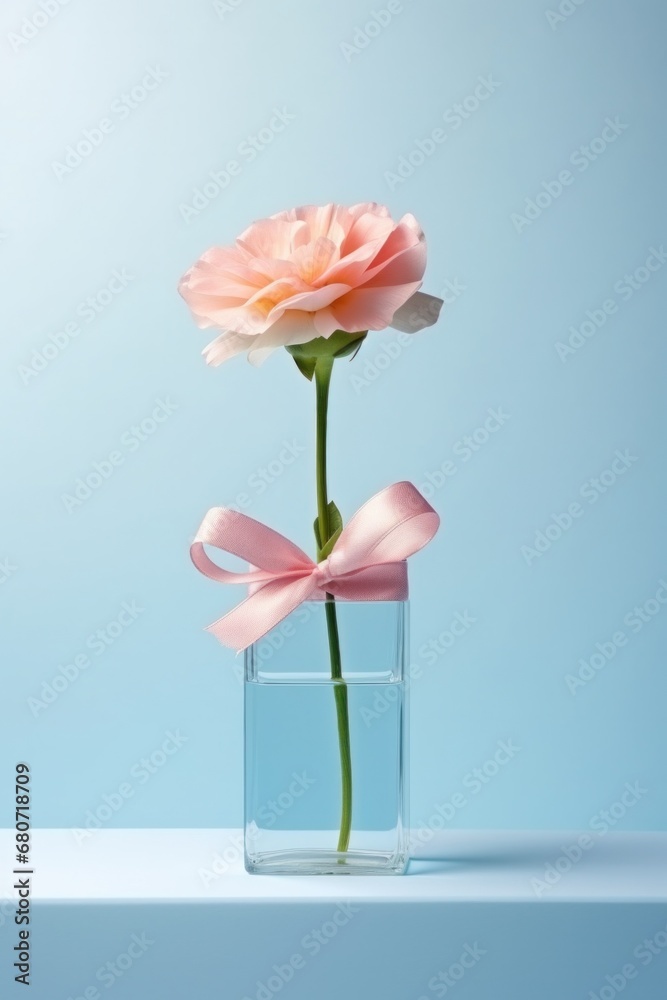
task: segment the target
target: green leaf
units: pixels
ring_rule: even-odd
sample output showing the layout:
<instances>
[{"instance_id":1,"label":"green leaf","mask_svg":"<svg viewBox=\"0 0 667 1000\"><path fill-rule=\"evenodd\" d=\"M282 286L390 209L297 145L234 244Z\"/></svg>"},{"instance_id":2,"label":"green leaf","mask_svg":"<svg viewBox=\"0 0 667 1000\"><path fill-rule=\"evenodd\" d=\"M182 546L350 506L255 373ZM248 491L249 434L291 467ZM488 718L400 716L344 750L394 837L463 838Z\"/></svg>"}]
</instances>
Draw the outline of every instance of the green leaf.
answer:
<instances>
[{"instance_id":1,"label":"green leaf","mask_svg":"<svg viewBox=\"0 0 667 1000\"><path fill-rule=\"evenodd\" d=\"M340 533L343 526L343 521L339 510L334 502L330 501L328 505L328 516L330 537L336 532Z\"/></svg>"},{"instance_id":2,"label":"green leaf","mask_svg":"<svg viewBox=\"0 0 667 1000\"><path fill-rule=\"evenodd\" d=\"M359 352L362 346L364 337L358 341L356 348L349 358L350 362L354 360Z\"/></svg>"},{"instance_id":3,"label":"green leaf","mask_svg":"<svg viewBox=\"0 0 667 1000\"><path fill-rule=\"evenodd\" d=\"M321 561L329 556L342 531L342 524L328 540L324 547L319 550L319 560Z\"/></svg>"},{"instance_id":4,"label":"green leaf","mask_svg":"<svg viewBox=\"0 0 667 1000\"><path fill-rule=\"evenodd\" d=\"M356 339L342 347L333 354L333 358L342 358L350 355L354 356L360 348L367 334L365 332L360 336L357 335Z\"/></svg>"},{"instance_id":5,"label":"green leaf","mask_svg":"<svg viewBox=\"0 0 667 1000\"><path fill-rule=\"evenodd\" d=\"M329 338L318 337L304 344L289 345L285 348L293 357L303 359L311 359L319 357L332 358L342 357L356 348L360 341L364 340L368 331L349 333L338 329Z\"/></svg>"},{"instance_id":6,"label":"green leaf","mask_svg":"<svg viewBox=\"0 0 667 1000\"><path fill-rule=\"evenodd\" d=\"M310 381L312 381L316 365L317 358L308 358L296 355L292 355L296 365L302 374Z\"/></svg>"},{"instance_id":7,"label":"green leaf","mask_svg":"<svg viewBox=\"0 0 667 1000\"><path fill-rule=\"evenodd\" d=\"M340 512L335 503L332 500L327 507L327 515L329 536L323 543L320 535L319 518L315 519L313 527L318 551L318 558L320 561L328 556L332 550L342 531L343 527L343 521Z\"/></svg>"}]
</instances>

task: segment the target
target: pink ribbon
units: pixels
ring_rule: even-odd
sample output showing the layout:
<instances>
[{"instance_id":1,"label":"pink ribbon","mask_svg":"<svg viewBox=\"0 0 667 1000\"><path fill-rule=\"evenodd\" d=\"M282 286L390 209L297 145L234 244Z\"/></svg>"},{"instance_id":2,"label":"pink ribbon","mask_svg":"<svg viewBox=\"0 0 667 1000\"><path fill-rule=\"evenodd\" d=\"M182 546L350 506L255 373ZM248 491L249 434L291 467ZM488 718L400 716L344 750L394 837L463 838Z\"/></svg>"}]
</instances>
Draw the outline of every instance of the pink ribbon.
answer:
<instances>
[{"instance_id":1,"label":"pink ribbon","mask_svg":"<svg viewBox=\"0 0 667 1000\"><path fill-rule=\"evenodd\" d=\"M304 601L323 599L327 593L344 600L371 601L399 601L407 599L408 591L406 559L426 545L437 532L440 517L412 484L404 481L385 488L362 506L343 529L329 556L316 564L299 548L281 534L242 513L223 507L212 508L203 520L190 549L192 561L201 573L220 583L250 584L249 596L226 615L206 628L223 644L241 651L266 634ZM208 544L244 559L252 566L250 572L236 573L221 568L208 557L203 546Z\"/></svg>"}]
</instances>

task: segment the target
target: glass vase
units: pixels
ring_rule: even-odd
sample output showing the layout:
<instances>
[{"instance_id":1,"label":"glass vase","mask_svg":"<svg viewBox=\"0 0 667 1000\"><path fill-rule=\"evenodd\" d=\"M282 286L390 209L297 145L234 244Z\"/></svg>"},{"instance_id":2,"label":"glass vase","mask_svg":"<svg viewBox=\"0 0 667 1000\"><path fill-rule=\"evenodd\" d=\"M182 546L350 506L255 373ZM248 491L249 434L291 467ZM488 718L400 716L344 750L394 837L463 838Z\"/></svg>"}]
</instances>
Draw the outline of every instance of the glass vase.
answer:
<instances>
[{"instance_id":1,"label":"glass vase","mask_svg":"<svg viewBox=\"0 0 667 1000\"><path fill-rule=\"evenodd\" d=\"M317 601L301 605L268 634L245 651L245 864L248 872L271 874L403 874L408 856L407 719L406 663L408 602L373 602ZM338 644L332 661L332 643Z\"/></svg>"}]
</instances>

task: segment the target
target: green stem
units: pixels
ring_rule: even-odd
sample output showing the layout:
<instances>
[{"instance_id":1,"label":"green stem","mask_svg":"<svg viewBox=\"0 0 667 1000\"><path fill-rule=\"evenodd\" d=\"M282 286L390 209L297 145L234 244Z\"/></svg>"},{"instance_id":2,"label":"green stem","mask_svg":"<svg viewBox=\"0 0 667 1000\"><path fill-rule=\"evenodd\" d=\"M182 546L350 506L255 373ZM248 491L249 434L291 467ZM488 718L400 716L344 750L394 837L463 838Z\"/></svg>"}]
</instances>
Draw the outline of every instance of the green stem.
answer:
<instances>
[{"instance_id":1,"label":"green stem","mask_svg":"<svg viewBox=\"0 0 667 1000\"><path fill-rule=\"evenodd\" d=\"M332 679L335 683L334 692L337 720L342 789L342 800L340 829L337 851L343 853L347 851L349 846L352 814L352 775L348 696L347 685L343 679L337 613L333 595L327 593L325 607ZM331 534L329 520L327 478L327 425L329 390L334 358L320 357L315 368L317 426L316 443L316 468L318 524L321 547L325 545Z\"/></svg>"}]
</instances>

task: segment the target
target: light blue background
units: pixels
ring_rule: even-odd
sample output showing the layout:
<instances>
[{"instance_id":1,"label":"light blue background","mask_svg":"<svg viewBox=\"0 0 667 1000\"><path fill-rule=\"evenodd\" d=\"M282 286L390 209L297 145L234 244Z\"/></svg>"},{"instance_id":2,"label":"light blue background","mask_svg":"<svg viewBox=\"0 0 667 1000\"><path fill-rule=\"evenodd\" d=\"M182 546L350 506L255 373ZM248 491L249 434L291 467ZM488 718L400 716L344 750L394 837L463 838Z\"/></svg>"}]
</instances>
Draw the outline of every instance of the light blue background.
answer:
<instances>
[{"instance_id":1,"label":"light blue background","mask_svg":"<svg viewBox=\"0 0 667 1000\"><path fill-rule=\"evenodd\" d=\"M459 471L431 496L445 523L435 543L411 562L413 660L424 669L412 689L413 818L425 822L494 753L499 740L512 740L521 750L452 820L459 827L583 828L636 780L648 790L618 828L665 829L665 606L635 634L622 620L654 595L667 572L664 521L664 326L666 266L625 303L613 286L667 239L664 193L664 5L656 0L587 0L562 22L549 25L546 0L409 2L363 50L342 50L371 17L372 3L244 0L226 11L206 1L68 3L24 45L10 39L37 4L6 0L0 18L3 155L0 164L2 301L0 558L14 568L0 585L3 710L1 760L6 790L18 758L33 766L35 825L75 827L129 779L132 792L108 826L219 826L240 824L242 809L242 693L234 658L201 629L241 596L200 577L189 563L188 545L206 509L250 495L249 513L309 547L313 511L313 391L283 351L256 371L241 358L213 371L199 357L209 335L196 330L175 290L179 275L211 244L228 244L250 221L295 204L376 200L419 217L430 244L425 290L438 295L448 282L466 286L434 328L418 335L373 382L371 367L398 338L395 332L371 334L355 362L338 364L332 395L331 492L346 517L379 488L401 478L424 484L450 458ZM180 210L251 134L267 126L277 107L295 119L188 224ZM78 336L27 383L20 371L108 280L115 269L127 269L132 281ZM68 513L61 497L115 449L125 460L89 499ZM575 181L520 234L510 217L569 166ZM578 498L585 514L529 566L521 549ZM554 346L612 296L619 310L565 362ZM564 679L621 628L629 641L573 695ZM115 127L82 163L59 180L52 165L106 116ZM133 600L144 610L102 655L86 649L87 638ZM579 496L582 486L610 466L617 448L639 458L593 506ZM582 173L569 158L616 116L628 128ZM386 179L419 141L441 126L448 137L404 183ZM43 711L29 708L61 669L87 650L91 665ZM111 106L157 65L168 77L124 119ZM459 128L442 117L490 75L500 85ZM467 462L454 449L500 406L510 417ZM174 413L134 450L125 432L151 414L158 398L177 404ZM149 779L135 777L170 730L188 738ZM427 657L424 648L466 612L476 622L445 652ZM257 486L258 470L277 460L286 441L303 450L263 492ZM0 797L0 820L12 823L9 792Z\"/></svg>"}]
</instances>

